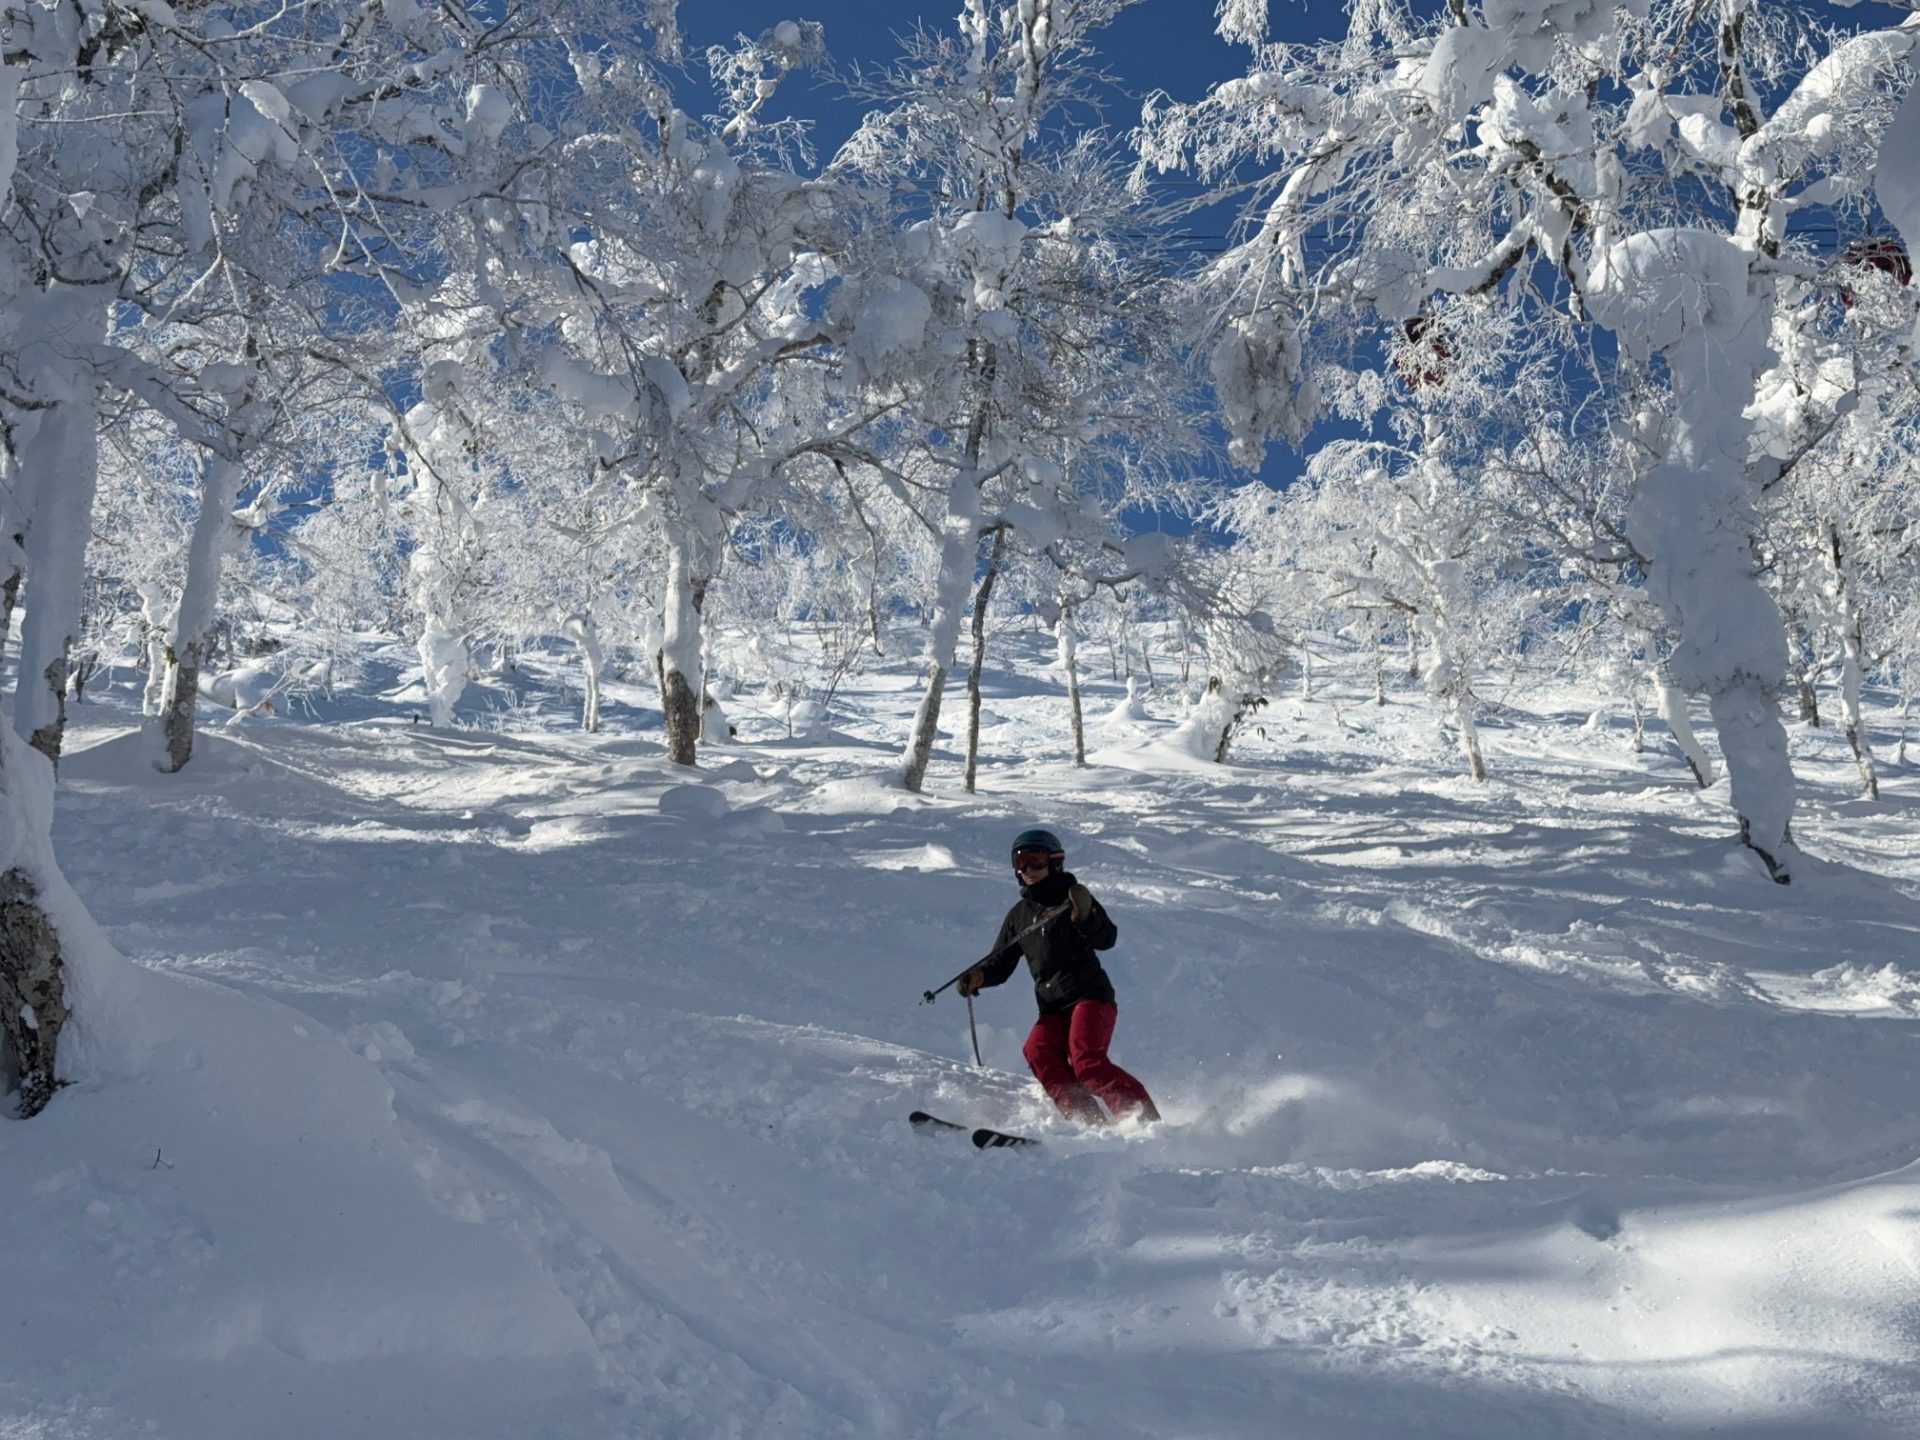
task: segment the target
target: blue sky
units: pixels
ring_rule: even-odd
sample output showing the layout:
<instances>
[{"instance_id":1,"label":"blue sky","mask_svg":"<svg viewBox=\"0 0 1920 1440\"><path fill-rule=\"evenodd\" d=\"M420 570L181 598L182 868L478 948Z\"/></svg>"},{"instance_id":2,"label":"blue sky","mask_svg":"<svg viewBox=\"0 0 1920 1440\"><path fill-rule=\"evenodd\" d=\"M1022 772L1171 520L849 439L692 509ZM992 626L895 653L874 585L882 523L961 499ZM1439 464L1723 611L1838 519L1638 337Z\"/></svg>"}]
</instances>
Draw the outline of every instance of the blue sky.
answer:
<instances>
[{"instance_id":1,"label":"blue sky","mask_svg":"<svg viewBox=\"0 0 1920 1440\"><path fill-rule=\"evenodd\" d=\"M730 40L735 33L755 34L784 18L820 20L826 27L829 48L838 64L882 62L898 53L894 37L913 28L916 18L933 28L951 31L962 0L725 0L682 0L681 21L691 52ZM1245 71L1245 49L1229 46L1213 35L1213 0L1143 0L1108 27L1102 48L1109 66L1135 98L1158 87L1182 98L1198 97L1209 85ZM1280 0L1272 7L1276 28L1287 34L1330 33L1345 26L1342 7L1325 1L1307 6ZM822 148L829 148L851 124L851 113L817 94L789 101L792 112L818 115ZM1111 115L1117 129L1132 123L1138 105L1129 105Z\"/></svg>"}]
</instances>

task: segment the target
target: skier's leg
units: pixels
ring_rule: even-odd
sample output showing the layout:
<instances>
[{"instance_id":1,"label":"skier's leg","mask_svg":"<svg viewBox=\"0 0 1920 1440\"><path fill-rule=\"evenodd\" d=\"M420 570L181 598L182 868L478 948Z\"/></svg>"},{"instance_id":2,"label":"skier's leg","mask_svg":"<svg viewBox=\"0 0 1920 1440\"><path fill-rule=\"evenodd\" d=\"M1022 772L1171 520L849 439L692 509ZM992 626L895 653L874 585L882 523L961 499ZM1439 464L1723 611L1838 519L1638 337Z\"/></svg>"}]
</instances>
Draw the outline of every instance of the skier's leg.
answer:
<instances>
[{"instance_id":1,"label":"skier's leg","mask_svg":"<svg viewBox=\"0 0 1920 1440\"><path fill-rule=\"evenodd\" d=\"M1105 1118L1098 1105L1076 1078L1069 1054L1070 1021L1067 1015L1041 1015L1031 1031L1023 1052L1032 1072L1064 1116L1087 1123L1103 1123Z\"/></svg>"},{"instance_id":2,"label":"skier's leg","mask_svg":"<svg viewBox=\"0 0 1920 1440\"><path fill-rule=\"evenodd\" d=\"M1143 1084L1109 1058L1107 1051L1117 1019L1117 1006L1101 1002L1085 1000L1072 1009L1067 1050L1073 1074L1082 1086L1105 1102L1117 1118L1135 1115L1152 1122L1161 1118Z\"/></svg>"}]
</instances>

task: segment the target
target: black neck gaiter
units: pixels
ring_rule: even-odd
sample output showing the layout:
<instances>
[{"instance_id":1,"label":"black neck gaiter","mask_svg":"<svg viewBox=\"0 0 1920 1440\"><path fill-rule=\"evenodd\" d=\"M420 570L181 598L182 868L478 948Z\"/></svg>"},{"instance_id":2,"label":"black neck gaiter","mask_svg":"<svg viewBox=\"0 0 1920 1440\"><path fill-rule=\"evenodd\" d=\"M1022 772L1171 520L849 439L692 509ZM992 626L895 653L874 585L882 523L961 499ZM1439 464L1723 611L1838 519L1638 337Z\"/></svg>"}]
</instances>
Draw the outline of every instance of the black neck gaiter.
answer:
<instances>
[{"instance_id":1,"label":"black neck gaiter","mask_svg":"<svg viewBox=\"0 0 1920 1440\"><path fill-rule=\"evenodd\" d=\"M1038 881L1020 886L1020 893L1024 899L1046 906L1058 905L1066 900L1068 890L1075 882L1071 873L1063 870L1050 872Z\"/></svg>"}]
</instances>

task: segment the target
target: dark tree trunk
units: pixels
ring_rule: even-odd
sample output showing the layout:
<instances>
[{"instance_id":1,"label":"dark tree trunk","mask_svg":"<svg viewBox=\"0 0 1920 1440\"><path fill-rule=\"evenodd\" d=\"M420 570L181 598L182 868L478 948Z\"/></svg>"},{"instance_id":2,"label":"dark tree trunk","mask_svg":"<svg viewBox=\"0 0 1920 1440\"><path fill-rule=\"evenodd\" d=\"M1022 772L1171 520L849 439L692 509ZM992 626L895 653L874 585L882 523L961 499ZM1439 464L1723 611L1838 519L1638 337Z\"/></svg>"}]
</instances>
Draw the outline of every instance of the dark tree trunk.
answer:
<instances>
[{"instance_id":1,"label":"dark tree trunk","mask_svg":"<svg viewBox=\"0 0 1920 1440\"><path fill-rule=\"evenodd\" d=\"M54 718L35 729L28 738L29 744L45 756L57 771L63 743L66 714L66 694L71 640L67 639L65 649L46 666L43 677L53 697Z\"/></svg>"},{"instance_id":2,"label":"dark tree trunk","mask_svg":"<svg viewBox=\"0 0 1920 1440\"><path fill-rule=\"evenodd\" d=\"M169 773L177 773L187 765L191 757L195 735L199 678L203 661L203 642L196 641L186 645L180 653L170 655L160 719L164 741L164 768Z\"/></svg>"},{"instance_id":3,"label":"dark tree trunk","mask_svg":"<svg viewBox=\"0 0 1920 1440\"><path fill-rule=\"evenodd\" d=\"M0 1049L5 1050L5 1068L17 1079L19 1088L18 1115L24 1119L36 1115L51 1099L57 1087L55 1063L57 1039L67 1017L60 943L39 903L33 882L18 868L0 876Z\"/></svg>"}]
</instances>

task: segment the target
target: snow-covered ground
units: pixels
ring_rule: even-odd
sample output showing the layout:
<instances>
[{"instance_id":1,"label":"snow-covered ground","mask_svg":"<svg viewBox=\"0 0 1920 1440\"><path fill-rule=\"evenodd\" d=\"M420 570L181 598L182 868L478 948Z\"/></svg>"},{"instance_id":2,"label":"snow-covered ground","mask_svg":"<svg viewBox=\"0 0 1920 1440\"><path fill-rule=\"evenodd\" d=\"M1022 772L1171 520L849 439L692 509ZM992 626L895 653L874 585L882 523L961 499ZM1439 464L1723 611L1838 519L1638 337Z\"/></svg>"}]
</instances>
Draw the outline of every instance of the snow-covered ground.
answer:
<instances>
[{"instance_id":1,"label":"snow-covered ground","mask_svg":"<svg viewBox=\"0 0 1920 1440\"><path fill-rule=\"evenodd\" d=\"M1316 700L1277 700L1229 768L1188 757L1166 692L1130 718L1115 684L1089 683L1091 765L1067 765L1063 704L1038 639L1013 641L1019 674L990 676L980 794L966 797L947 741L925 798L886 783L913 699L908 674L877 675L840 699L830 731L800 742L737 701L741 735L695 776L670 769L633 693L610 687L605 735L569 734L563 698L535 683L475 727L433 733L395 703L216 730L181 777L143 770L129 712L113 699L79 710L55 828L66 872L123 955L72 1049L81 1077L35 1122L0 1125L1 1436L433 1440L437 1437L1192 1437L1899 1436L1920 1428L1920 774L1889 763L1880 806L1856 801L1840 735L1796 730L1804 862L1783 890L1729 839L1724 792L1700 794L1662 736L1636 756L1622 718L1591 724L1569 697L1523 688L1483 731L1494 779L1471 785L1417 694L1378 710L1323 671ZM1154 1133L1073 1134L1046 1113L1018 1055L1033 1003L1021 978L977 1002L987 1069L972 1066L963 1001L918 999L985 949L1013 892L1005 845L1026 823L1052 825L1119 924L1117 1059L1147 1082L1169 1119ZM1043 1152L983 1152L909 1129L911 1108L1045 1135Z\"/></svg>"}]
</instances>

